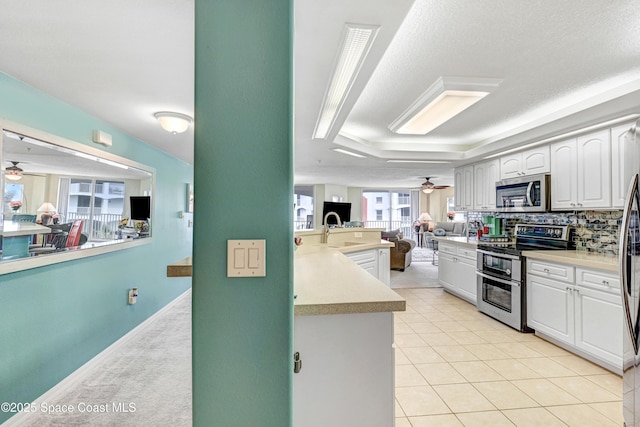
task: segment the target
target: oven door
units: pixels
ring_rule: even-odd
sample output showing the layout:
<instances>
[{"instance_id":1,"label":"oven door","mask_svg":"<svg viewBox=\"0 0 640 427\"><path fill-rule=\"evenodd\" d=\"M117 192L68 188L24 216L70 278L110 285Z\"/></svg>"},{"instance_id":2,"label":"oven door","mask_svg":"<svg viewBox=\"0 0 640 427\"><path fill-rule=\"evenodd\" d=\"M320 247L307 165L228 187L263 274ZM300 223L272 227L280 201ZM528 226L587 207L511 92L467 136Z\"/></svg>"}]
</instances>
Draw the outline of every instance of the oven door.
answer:
<instances>
[{"instance_id":1,"label":"oven door","mask_svg":"<svg viewBox=\"0 0 640 427\"><path fill-rule=\"evenodd\" d=\"M523 331L524 325L522 307L523 295L521 283L519 282L500 279L477 271L477 284L478 288L477 305L478 310L520 331Z\"/></svg>"},{"instance_id":2,"label":"oven door","mask_svg":"<svg viewBox=\"0 0 640 427\"><path fill-rule=\"evenodd\" d=\"M499 278L505 280L510 281L514 280L520 282L522 279L521 258L518 256L493 252L479 249L477 251L477 270Z\"/></svg>"}]
</instances>

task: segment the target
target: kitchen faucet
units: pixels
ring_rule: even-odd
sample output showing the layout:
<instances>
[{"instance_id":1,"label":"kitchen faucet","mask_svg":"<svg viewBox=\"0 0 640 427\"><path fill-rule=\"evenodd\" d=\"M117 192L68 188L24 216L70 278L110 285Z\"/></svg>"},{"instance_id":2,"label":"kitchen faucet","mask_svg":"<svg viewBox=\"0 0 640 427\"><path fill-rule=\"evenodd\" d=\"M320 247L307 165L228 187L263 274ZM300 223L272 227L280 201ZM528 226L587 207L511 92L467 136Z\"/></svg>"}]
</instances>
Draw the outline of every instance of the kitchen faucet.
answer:
<instances>
[{"instance_id":1,"label":"kitchen faucet","mask_svg":"<svg viewBox=\"0 0 640 427\"><path fill-rule=\"evenodd\" d=\"M342 224L339 215L335 212L332 211L327 213L324 217L324 229L323 238L321 243L328 243L329 231L328 224L328 220L327 222L328 217L332 215L336 217L337 221L337 226L341 228Z\"/></svg>"}]
</instances>

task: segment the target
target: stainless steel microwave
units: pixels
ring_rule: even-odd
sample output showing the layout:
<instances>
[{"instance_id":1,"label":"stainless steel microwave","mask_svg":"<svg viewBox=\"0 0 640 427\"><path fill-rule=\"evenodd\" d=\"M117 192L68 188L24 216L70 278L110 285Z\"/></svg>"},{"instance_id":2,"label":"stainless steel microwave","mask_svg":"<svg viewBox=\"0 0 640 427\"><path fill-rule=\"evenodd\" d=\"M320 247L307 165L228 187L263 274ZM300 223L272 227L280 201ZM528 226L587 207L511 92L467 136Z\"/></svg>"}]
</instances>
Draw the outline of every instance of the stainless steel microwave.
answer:
<instances>
[{"instance_id":1,"label":"stainless steel microwave","mask_svg":"<svg viewBox=\"0 0 640 427\"><path fill-rule=\"evenodd\" d=\"M550 208L550 175L540 174L502 180L496 182L496 204L497 210L504 212L547 212Z\"/></svg>"}]
</instances>

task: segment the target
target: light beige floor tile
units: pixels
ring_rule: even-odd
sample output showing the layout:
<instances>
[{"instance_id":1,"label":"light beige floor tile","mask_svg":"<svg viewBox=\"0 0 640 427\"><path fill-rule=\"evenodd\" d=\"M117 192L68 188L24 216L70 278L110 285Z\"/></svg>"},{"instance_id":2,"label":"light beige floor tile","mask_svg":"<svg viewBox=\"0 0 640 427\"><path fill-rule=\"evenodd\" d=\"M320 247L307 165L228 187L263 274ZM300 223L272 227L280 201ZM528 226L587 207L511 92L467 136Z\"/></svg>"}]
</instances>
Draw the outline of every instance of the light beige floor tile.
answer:
<instances>
[{"instance_id":1,"label":"light beige floor tile","mask_svg":"<svg viewBox=\"0 0 640 427\"><path fill-rule=\"evenodd\" d=\"M411 334L416 332L407 324L408 323L403 322L394 322L394 334Z\"/></svg>"},{"instance_id":2,"label":"light beige floor tile","mask_svg":"<svg viewBox=\"0 0 640 427\"><path fill-rule=\"evenodd\" d=\"M611 374L592 375L588 375L584 377L591 381L612 393L613 393L619 396L621 395L622 385L622 379L620 376L610 373Z\"/></svg>"},{"instance_id":3,"label":"light beige floor tile","mask_svg":"<svg viewBox=\"0 0 640 427\"><path fill-rule=\"evenodd\" d=\"M451 366L470 382L500 381L506 379L502 376L483 361L463 361L461 362L451 362Z\"/></svg>"},{"instance_id":4,"label":"light beige floor tile","mask_svg":"<svg viewBox=\"0 0 640 427\"><path fill-rule=\"evenodd\" d=\"M606 369L596 365L587 360L575 355L569 355L565 356L554 356L550 358L580 375L593 375L609 373Z\"/></svg>"},{"instance_id":5,"label":"light beige floor tile","mask_svg":"<svg viewBox=\"0 0 640 427\"><path fill-rule=\"evenodd\" d=\"M513 338L502 332L493 329L489 331L476 331L476 334L483 338L487 343L491 343L495 344L500 343L511 343L516 341Z\"/></svg>"},{"instance_id":6,"label":"light beige floor tile","mask_svg":"<svg viewBox=\"0 0 640 427\"><path fill-rule=\"evenodd\" d=\"M448 362L464 361L479 360L473 354L460 345L456 345L454 346L433 346L432 348L442 356Z\"/></svg>"},{"instance_id":7,"label":"light beige floor tile","mask_svg":"<svg viewBox=\"0 0 640 427\"><path fill-rule=\"evenodd\" d=\"M476 314L476 319L472 320L460 320L457 322L464 326L471 331L481 331L486 332L497 333L493 327L490 322L482 320L478 320Z\"/></svg>"},{"instance_id":8,"label":"light beige floor tile","mask_svg":"<svg viewBox=\"0 0 640 427\"><path fill-rule=\"evenodd\" d=\"M568 405L581 403L578 399L551 382L547 379L541 378L543 379L535 379L519 380L513 381L513 384L537 402L542 406L557 405Z\"/></svg>"},{"instance_id":9,"label":"light beige floor tile","mask_svg":"<svg viewBox=\"0 0 640 427\"><path fill-rule=\"evenodd\" d=\"M530 348L540 353L545 356L549 357L558 356L566 356L571 354L566 350L551 343L539 339L535 341L526 342L525 345Z\"/></svg>"},{"instance_id":10,"label":"light beige floor tile","mask_svg":"<svg viewBox=\"0 0 640 427\"><path fill-rule=\"evenodd\" d=\"M448 333L453 332L464 331L468 331L468 329L463 325L456 321L433 321L433 324L436 326L441 330L446 330Z\"/></svg>"},{"instance_id":11,"label":"light beige floor tile","mask_svg":"<svg viewBox=\"0 0 640 427\"><path fill-rule=\"evenodd\" d=\"M452 384L457 383L466 383L467 379L465 378L448 363L435 363L433 364L426 364L416 365L416 367L430 385Z\"/></svg>"},{"instance_id":12,"label":"light beige floor tile","mask_svg":"<svg viewBox=\"0 0 640 427\"><path fill-rule=\"evenodd\" d=\"M506 379L511 380L528 379L541 378L540 374L537 373L527 367L526 365L515 359L506 359L504 360L486 360L485 363L491 367Z\"/></svg>"},{"instance_id":13,"label":"light beige floor tile","mask_svg":"<svg viewBox=\"0 0 640 427\"><path fill-rule=\"evenodd\" d=\"M609 419L615 422L619 426L623 425L624 422L622 406L622 402L606 402L602 403L592 403L588 405Z\"/></svg>"},{"instance_id":14,"label":"light beige floor tile","mask_svg":"<svg viewBox=\"0 0 640 427\"><path fill-rule=\"evenodd\" d=\"M542 340L533 333L523 333L514 329L509 329L505 330L500 331L517 342L538 342Z\"/></svg>"},{"instance_id":15,"label":"light beige floor tile","mask_svg":"<svg viewBox=\"0 0 640 427\"><path fill-rule=\"evenodd\" d=\"M409 360L414 364L439 363L445 362L445 359L440 356L432 347L409 347L403 349L403 351Z\"/></svg>"},{"instance_id":16,"label":"light beige floor tile","mask_svg":"<svg viewBox=\"0 0 640 427\"><path fill-rule=\"evenodd\" d=\"M396 387L396 398L405 413L408 417L439 414L446 414L451 413L450 409L434 390L429 386L422 386L418 387Z\"/></svg>"},{"instance_id":17,"label":"light beige floor tile","mask_svg":"<svg viewBox=\"0 0 640 427\"><path fill-rule=\"evenodd\" d=\"M547 357L542 357L538 358L532 358L516 359L532 370L540 374L540 376L549 378L556 377L576 376L575 372Z\"/></svg>"},{"instance_id":18,"label":"light beige floor tile","mask_svg":"<svg viewBox=\"0 0 640 427\"><path fill-rule=\"evenodd\" d=\"M419 335L425 342L431 346L454 345L458 345L457 341L456 341L449 335L443 332L438 333L423 333Z\"/></svg>"},{"instance_id":19,"label":"light beige floor tile","mask_svg":"<svg viewBox=\"0 0 640 427\"><path fill-rule=\"evenodd\" d=\"M508 418L499 411L487 411L485 412L481 412L461 413L456 415L465 427L513 427L514 425Z\"/></svg>"},{"instance_id":20,"label":"light beige floor tile","mask_svg":"<svg viewBox=\"0 0 640 427\"><path fill-rule=\"evenodd\" d=\"M425 318L421 315L417 313L413 312L400 312L395 314L395 316L401 320L406 323L419 322L424 322Z\"/></svg>"},{"instance_id":21,"label":"light beige floor tile","mask_svg":"<svg viewBox=\"0 0 640 427\"><path fill-rule=\"evenodd\" d=\"M549 378L550 381L579 399L581 402L588 403L604 402L617 401L621 400L620 394L616 395L608 391L596 384L583 377L573 376L575 377Z\"/></svg>"},{"instance_id":22,"label":"light beige floor tile","mask_svg":"<svg viewBox=\"0 0 640 427\"><path fill-rule=\"evenodd\" d=\"M476 334L470 331L449 331L448 334L450 336L458 343L463 345L478 344L482 344L487 342L482 338Z\"/></svg>"},{"instance_id":23,"label":"light beige floor tile","mask_svg":"<svg viewBox=\"0 0 640 427\"><path fill-rule=\"evenodd\" d=\"M419 334L424 333L437 333L443 331L433 324L433 322L425 321L423 322L414 322L410 324L411 331Z\"/></svg>"},{"instance_id":24,"label":"light beige floor tile","mask_svg":"<svg viewBox=\"0 0 640 427\"><path fill-rule=\"evenodd\" d=\"M521 408L538 407L538 403L536 402L515 386L510 381L494 381L492 382L482 382L474 383L473 386L479 391L495 406L500 410Z\"/></svg>"},{"instance_id":25,"label":"light beige floor tile","mask_svg":"<svg viewBox=\"0 0 640 427\"><path fill-rule=\"evenodd\" d=\"M410 420L412 427L464 427L462 423L458 419L455 415L451 414L447 415L436 415L420 417L411 417Z\"/></svg>"},{"instance_id":26,"label":"light beige floor tile","mask_svg":"<svg viewBox=\"0 0 640 427\"><path fill-rule=\"evenodd\" d=\"M412 425L407 417L396 417L395 422L395 427L412 427Z\"/></svg>"},{"instance_id":27,"label":"light beige floor tile","mask_svg":"<svg viewBox=\"0 0 640 427\"><path fill-rule=\"evenodd\" d=\"M467 345L464 347L478 358L478 359L483 360L508 359L510 358L507 354L493 345L494 344L485 343L483 344L475 344Z\"/></svg>"},{"instance_id":28,"label":"light beige floor tile","mask_svg":"<svg viewBox=\"0 0 640 427\"><path fill-rule=\"evenodd\" d=\"M417 347L424 347L428 345L419 335L415 334L399 334L394 336L394 341L396 345L402 348Z\"/></svg>"},{"instance_id":29,"label":"light beige floor tile","mask_svg":"<svg viewBox=\"0 0 640 427\"><path fill-rule=\"evenodd\" d=\"M434 390L454 413L466 412L487 411L496 409L483 395L470 384L450 384L446 385L441 385L433 386Z\"/></svg>"},{"instance_id":30,"label":"light beige floor tile","mask_svg":"<svg viewBox=\"0 0 640 427\"><path fill-rule=\"evenodd\" d=\"M504 415L510 419L517 427L564 427L567 425L561 421L554 415L545 408L538 407L538 408L511 409L502 411Z\"/></svg>"},{"instance_id":31,"label":"light beige floor tile","mask_svg":"<svg viewBox=\"0 0 640 427\"><path fill-rule=\"evenodd\" d=\"M414 365L396 365L395 370L395 387L416 386L427 385L427 382L420 372L416 369Z\"/></svg>"},{"instance_id":32,"label":"light beige floor tile","mask_svg":"<svg viewBox=\"0 0 640 427\"><path fill-rule=\"evenodd\" d=\"M539 357L543 357L542 354L528 347L524 344L519 342L511 342L509 343L495 343L494 345L501 350L511 357L520 359L522 358Z\"/></svg>"},{"instance_id":33,"label":"light beige floor tile","mask_svg":"<svg viewBox=\"0 0 640 427\"><path fill-rule=\"evenodd\" d=\"M555 406L547 408L549 411L569 426L582 427L619 427L619 424L617 424L588 405L584 404L574 405Z\"/></svg>"},{"instance_id":34,"label":"light beige floor tile","mask_svg":"<svg viewBox=\"0 0 640 427\"><path fill-rule=\"evenodd\" d=\"M454 321L454 319L448 315L444 313L440 312L429 312L423 314L424 319L425 319L432 322L450 322Z\"/></svg>"},{"instance_id":35,"label":"light beige floor tile","mask_svg":"<svg viewBox=\"0 0 640 427\"><path fill-rule=\"evenodd\" d=\"M403 410L399 403L398 403L397 399L394 399L395 407L395 417L405 417L406 415Z\"/></svg>"},{"instance_id":36,"label":"light beige floor tile","mask_svg":"<svg viewBox=\"0 0 640 427\"><path fill-rule=\"evenodd\" d=\"M395 365L403 365L412 364L412 363L406 356L402 350L398 347L396 347L395 350Z\"/></svg>"}]
</instances>

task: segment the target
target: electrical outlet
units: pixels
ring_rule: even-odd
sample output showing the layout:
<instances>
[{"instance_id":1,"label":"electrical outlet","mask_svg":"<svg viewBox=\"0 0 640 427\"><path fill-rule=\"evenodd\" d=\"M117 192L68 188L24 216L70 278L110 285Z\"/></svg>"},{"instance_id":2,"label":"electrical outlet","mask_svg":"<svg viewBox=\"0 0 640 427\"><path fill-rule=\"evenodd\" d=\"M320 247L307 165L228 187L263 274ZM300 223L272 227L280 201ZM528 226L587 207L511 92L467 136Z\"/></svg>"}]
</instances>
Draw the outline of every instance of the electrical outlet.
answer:
<instances>
[{"instance_id":1,"label":"electrical outlet","mask_svg":"<svg viewBox=\"0 0 640 427\"><path fill-rule=\"evenodd\" d=\"M134 289L129 290L128 295L128 304L131 305L136 304L137 300L138 293L138 289L136 288L132 288Z\"/></svg>"}]
</instances>

